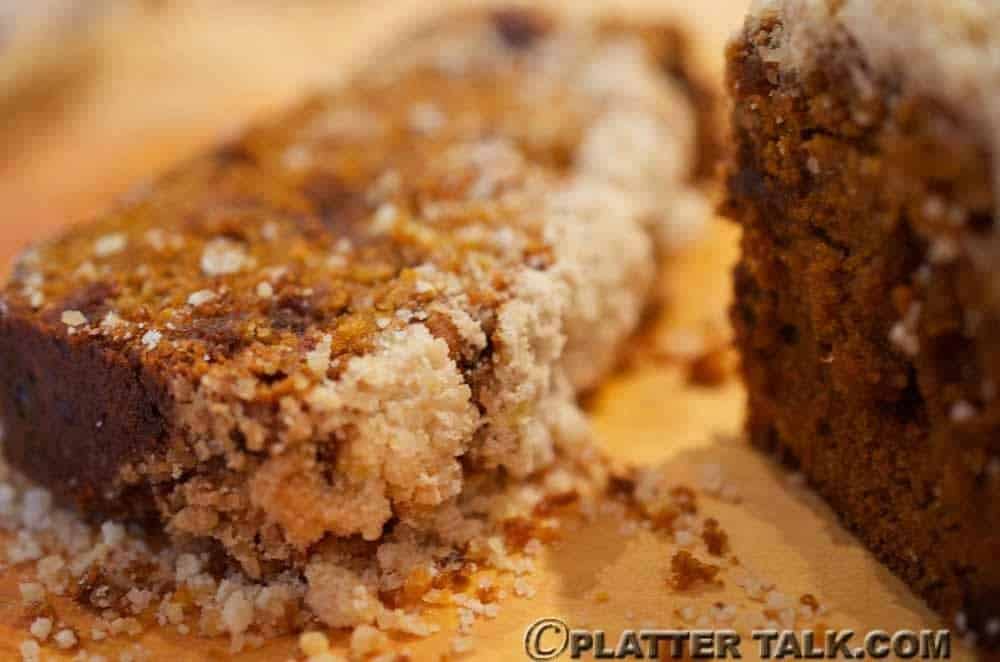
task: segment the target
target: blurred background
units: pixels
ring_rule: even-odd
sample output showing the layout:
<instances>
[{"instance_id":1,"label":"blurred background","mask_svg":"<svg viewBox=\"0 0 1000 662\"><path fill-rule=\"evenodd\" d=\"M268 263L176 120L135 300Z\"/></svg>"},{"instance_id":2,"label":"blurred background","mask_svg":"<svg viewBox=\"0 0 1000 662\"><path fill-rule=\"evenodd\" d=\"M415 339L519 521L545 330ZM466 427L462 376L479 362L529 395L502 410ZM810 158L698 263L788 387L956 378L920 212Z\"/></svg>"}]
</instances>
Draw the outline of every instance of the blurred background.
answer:
<instances>
[{"instance_id":1,"label":"blurred background","mask_svg":"<svg viewBox=\"0 0 1000 662\"><path fill-rule=\"evenodd\" d=\"M453 6L485 3L451 0L0 0L0 272L27 242L47 236L67 222L78 221L98 212L115 197L210 143L236 131L253 118L290 103L310 89L336 83L361 66L380 45L420 19ZM700 55L706 67L718 75L723 41L740 20L748 0L652 0L642 1L558 0L548 3L573 12L618 12L669 15L688 24L699 37Z\"/></svg>"}]
</instances>

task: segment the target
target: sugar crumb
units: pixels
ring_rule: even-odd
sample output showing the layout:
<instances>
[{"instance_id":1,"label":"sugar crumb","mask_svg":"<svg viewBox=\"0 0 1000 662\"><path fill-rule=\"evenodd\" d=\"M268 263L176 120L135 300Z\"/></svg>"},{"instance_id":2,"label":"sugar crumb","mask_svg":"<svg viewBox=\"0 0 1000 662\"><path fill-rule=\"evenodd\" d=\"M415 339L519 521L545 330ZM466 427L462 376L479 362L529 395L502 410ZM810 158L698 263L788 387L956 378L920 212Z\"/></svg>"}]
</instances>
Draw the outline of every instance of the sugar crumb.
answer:
<instances>
[{"instance_id":1,"label":"sugar crumb","mask_svg":"<svg viewBox=\"0 0 1000 662\"><path fill-rule=\"evenodd\" d=\"M68 650L73 648L77 645L78 641L76 634L71 629L63 629L56 634L53 639L57 647L64 650Z\"/></svg>"},{"instance_id":2,"label":"sugar crumb","mask_svg":"<svg viewBox=\"0 0 1000 662\"><path fill-rule=\"evenodd\" d=\"M462 655L470 653L474 650L474 641L468 637L457 637L451 640L451 651L457 655Z\"/></svg>"},{"instance_id":3,"label":"sugar crumb","mask_svg":"<svg viewBox=\"0 0 1000 662\"><path fill-rule=\"evenodd\" d=\"M41 649L38 643L33 640L28 640L21 643L19 649L23 662L41 662Z\"/></svg>"},{"instance_id":4,"label":"sugar crumb","mask_svg":"<svg viewBox=\"0 0 1000 662\"><path fill-rule=\"evenodd\" d=\"M149 330L141 337L141 343L145 348L146 350L151 351L157 348L162 338L162 333L154 330Z\"/></svg>"},{"instance_id":5,"label":"sugar crumb","mask_svg":"<svg viewBox=\"0 0 1000 662\"><path fill-rule=\"evenodd\" d=\"M70 327L76 327L87 324L87 318L80 310L67 310L62 312L61 319L62 323Z\"/></svg>"},{"instance_id":6,"label":"sugar crumb","mask_svg":"<svg viewBox=\"0 0 1000 662\"><path fill-rule=\"evenodd\" d=\"M314 349L307 353L306 358L306 362L309 370L318 377L326 376L325 375L330 366L332 347L332 337L328 334L323 336Z\"/></svg>"},{"instance_id":7,"label":"sugar crumb","mask_svg":"<svg viewBox=\"0 0 1000 662\"><path fill-rule=\"evenodd\" d=\"M263 299L269 299L274 295L274 291L273 287L270 283L266 282L262 282L257 285L256 292L257 296Z\"/></svg>"},{"instance_id":8,"label":"sugar crumb","mask_svg":"<svg viewBox=\"0 0 1000 662\"><path fill-rule=\"evenodd\" d=\"M39 583L35 582L19 583L19 589L21 596L23 602L30 605L41 603L45 599L46 593L45 588Z\"/></svg>"},{"instance_id":9,"label":"sugar crumb","mask_svg":"<svg viewBox=\"0 0 1000 662\"><path fill-rule=\"evenodd\" d=\"M194 307L198 307L215 300L218 295L214 292L210 290L201 290L191 294L187 300L188 305Z\"/></svg>"},{"instance_id":10,"label":"sugar crumb","mask_svg":"<svg viewBox=\"0 0 1000 662\"><path fill-rule=\"evenodd\" d=\"M45 641L51 633L53 628L53 623L51 619L42 617L36 619L32 623L29 629L30 634L40 641Z\"/></svg>"},{"instance_id":11,"label":"sugar crumb","mask_svg":"<svg viewBox=\"0 0 1000 662\"><path fill-rule=\"evenodd\" d=\"M536 589L527 581L523 578L520 577L515 580L513 587L515 594L519 597L530 599L534 598L537 593Z\"/></svg>"},{"instance_id":12,"label":"sugar crumb","mask_svg":"<svg viewBox=\"0 0 1000 662\"><path fill-rule=\"evenodd\" d=\"M209 276L218 276L234 274L242 270L248 261L248 257L242 245L229 239L220 238L209 241L204 249L201 260L202 271Z\"/></svg>"},{"instance_id":13,"label":"sugar crumb","mask_svg":"<svg viewBox=\"0 0 1000 662\"><path fill-rule=\"evenodd\" d=\"M350 639L350 649L353 658L362 658L384 650L389 643L389 639L385 633L378 629L369 625L362 624L355 628Z\"/></svg>"},{"instance_id":14,"label":"sugar crumb","mask_svg":"<svg viewBox=\"0 0 1000 662\"><path fill-rule=\"evenodd\" d=\"M103 236L96 240L94 247L94 255L99 258L103 258L111 256L121 252L127 247L127 237L121 233L116 233Z\"/></svg>"},{"instance_id":15,"label":"sugar crumb","mask_svg":"<svg viewBox=\"0 0 1000 662\"><path fill-rule=\"evenodd\" d=\"M307 657L311 657L319 655L328 651L330 646L329 641L326 635L320 632L305 632L299 638L299 645L300 649Z\"/></svg>"},{"instance_id":16,"label":"sugar crumb","mask_svg":"<svg viewBox=\"0 0 1000 662\"><path fill-rule=\"evenodd\" d=\"M950 411L950 417L953 422L958 423L964 423L969 421L976 417L977 411L975 407L967 401L960 400L954 403Z\"/></svg>"}]
</instances>

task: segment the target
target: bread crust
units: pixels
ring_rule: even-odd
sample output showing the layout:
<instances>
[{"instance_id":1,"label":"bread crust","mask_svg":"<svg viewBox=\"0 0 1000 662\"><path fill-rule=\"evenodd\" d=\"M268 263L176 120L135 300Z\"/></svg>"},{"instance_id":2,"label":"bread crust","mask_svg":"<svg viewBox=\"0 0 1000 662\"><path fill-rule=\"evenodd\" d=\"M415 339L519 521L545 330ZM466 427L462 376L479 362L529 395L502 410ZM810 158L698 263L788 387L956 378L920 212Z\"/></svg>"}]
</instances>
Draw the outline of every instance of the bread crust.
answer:
<instances>
[{"instance_id":1,"label":"bread crust","mask_svg":"<svg viewBox=\"0 0 1000 662\"><path fill-rule=\"evenodd\" d=\"M729 86L735 100L736 157L728 175L729 212L744 228L732 315L750 395L749 435L754 444L779 454L803 471L843 519L884 562L947 616L992 646L1000 607L1000 451L995 383L1000 376L998 316L992 285L998 270L995 262L984 270L980 254L991 249L996 217L993 147L956 107L957 99L925 94L925 87L910 85L907 72L882 67L832 18L806 60L787 60L788 36L797 33L793 14L756 17L729 49Z\"/></svg>"}]
</instances>

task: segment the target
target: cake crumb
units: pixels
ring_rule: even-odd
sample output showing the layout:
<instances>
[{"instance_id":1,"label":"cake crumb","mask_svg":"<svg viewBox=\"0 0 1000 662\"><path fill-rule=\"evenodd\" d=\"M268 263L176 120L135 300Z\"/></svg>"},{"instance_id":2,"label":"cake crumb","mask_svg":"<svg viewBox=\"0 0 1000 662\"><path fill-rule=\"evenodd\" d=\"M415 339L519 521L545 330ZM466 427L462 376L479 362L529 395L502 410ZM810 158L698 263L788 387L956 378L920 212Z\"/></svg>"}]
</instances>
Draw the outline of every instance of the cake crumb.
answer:
<instances>
[{"instance_id":1,"label":"cake crumb","mask_svg":"<svg viewBox=\"0 0 1000 662\"><path fill-rule=\"evenodd\" d=\"M523 578L518 578L514 583L513 588L516 595L523 598L530 599L534 598L537 592L535 588Z\"/></svg>"},{"instance_id":2,"label":"cake crumb","mask_svg":"<svg viewBox=\"0 0 1000 662\"><path fill-rule=\"evenodd\" d=\"M345 658L328 651L307 658L307 662L345 662Z\"/></svg>"},{"instance_id":3,"label":"cake crumb","mask_svg":"<svg viewBox=\"0 0 1000 662\"><path fill-rule=\"evenodd\" d=\"M329 641L326 635L320 632L307 632L302 634L299 639L299 646L302 651L307 657L311 657L319 655L329 650Z\"/></svg>"},{"instance_id":4,"label":"cake crumb","mask_svg":"<svg viewBox=\"0 0 1000 662\"><path fill-rule=\"evenodd\" d=\"M692 384L707 388L718 387L726 383L729 378L735 373L737 364L735 352L727 345L712 348L696 357L690 362L688 372L689 380Z\"/></svg>"},{"instance_id":5,"label":"cake crumb","mask_svg":"<svg viewBox=\"0 0 1000 662\"><path fill-rule=\"evenodd\" d=\"M162 338L162 333L154 330L150 330L143 335L141 342L148 351L154 350L159 344Z\"/></svg>"},{"instance_id":6,"label":"cake crumb","mask_svg":"<svg viewBox=\"0 0 1000 662\"><path fill-rule=\"evenodd\" d=\"M19 584L19 589L23 602L29 605L41 603L45 598L46 593L45 589L40 583L34 582L28 582Z\"/></svg>"},{"instance_id":7,"label":"cake crumb","mask_svg":"<svg viewBox=\"0 0 1000 662\"><path fill-rule=\"evenodd\" d=\"M107 330L112 330L120 326L124 322L115 311L109 311L102 320L100 324L102 329Z\"/></svg>"},{"instance_id":8,"label":"cake crumb","mask_svg":"<svg viewBox=\"0 0 1000 662\"><path fill-rule=\"evenodd\" d=\"M451 651L457 655L463 655L472 652L474 649L474 641L468 637L457 637L451 640Z\"/></svg>"},{"instance_id":9,"label":"cake crumb","mask_svg":"<svg viewBox=\"0 0 1000 662\"><path fill-rule=\"evenodd\" d=\"M328 652L317 654L307 659L307 662L345 662L342 656Z\"/></svg>"},{"instance_id":10,"label":"cake crumb","mask_svg":"<svg viewBox=\"0 0 1000 662\"><path fill-rule=\"evenodd\" d=\"M929 261L935 264L945 264L953 262L958 258L960 251L959 244L954 238L946 237L937 237L931 242L928 254Z\"/></svg>"},{"instance_id":11,"label":"cake crumb","mask_svg":"<svg viewBox=\"0 0 1000 662\"><path fill-rule=\"evenodd\" d=\"M920 351L920 343L917 333L923 306L918 302L912 302L903 319L890 329L890 342L909 356L917 356Z\"/></svg>"},{"instance_id":12,"label":"cake crumb","mask_svg":"<svg viewBox=\"0 0 1000 662\"><path fill-rule=\"evenodd\" d=\"M242 245L229 239L217 238L207 243L202 254L201 263L202 271L208 276L221 276L234 274L240 272L246 265L248 257Z\"/></svg>"},{"instance_id":13,"label":"cake crumb","mask_svg":"<svg viewBox=\"0 0 1000 662\"><path fill-rule=\"evenodd\" d=\"M964 423L969 421L976 417L977 411L975 407L967 401L963 400L959 400L951 407L950 416L951 420L956 423Z\"/></svg>"},{"instance_id":14,"label":"cake crumb","mask_svg":"<svg viewBox=\"0 0 1000 662\"><path fill-rule=\"evenodd\" d=\"M369 230L371 234L378 235L388 233L393 227L398 216L398 212L395 205L387 202L382 204L376 211Z\"/></svg>"},{"instance_id":15,"label":"cake crumb","mask_svg":"<svg viewBox=\"0 0 1000 662\"><path fill-rule=\"evenodd\" d=\"M19 648L22 659L23 662L41 662L41 649L38 643L33 640L26 640L21 643Z\"/></svg>"},{"instance_id":16,"label":"cake crumb","mask_svg":"<svg viewBox=\"0 0 1000 662\"><path fill-rule=\"evenodd\" d=\"M78 641L76 634L71 629L63 629L56 634L53 639L57 647L63 650L68 650L73 648L77 645Z\"/></svg>"},{"instance_id":17,"label":"cake crumb","mask_svg":"<svg viewBox=\"0 0 1000 662\"><path fill-rule=\"evenodd\" d=\"M81 312L77 310L67 310L62 313L61 318L62 323L72 328L87 324L88 321L85 315Z\"/></svg>"},{"instance_id":18,"label":"cake crumb","mask_svg":"<svg viewBox=\"0 0 1000 662\"><path fill-rule=\"evenodd\" d=\"M389 642L387 635L380 630L372 626L363 624L355 628L351 636L350 643L350 648L352 657L360 659L381 651L385 649Z\"/></svg>"},{"instance_id":19,"label":"cake crumb","mask_svg":"<svg viewBox=\"0 0 1000 662\"><path fill-rule=\"evenodd\" d=\"M199 290L190 295L187 300L187 304L196 308L213 301L217 298L217 294L210 290Z\"/></svg>"},{"instance_id":20,"label":"cake crumb","mask_svg":"<svg viewBox=\"0 0 1000 662\"><path fill-rule=\"evenodd\" d=\"M282 155L282 163L288 170L303 170L311 164L312 160L312 156L307 148L301 145L292 145L285 150ZM271 232L261 233L265 239L272 240L277 236L276 232ZM266 228L273 226L273 224L269 224Z\"/></svg>"},{"instance_id":21,"label":"cake crumb","mask_svg":"<svg viewBox=\"0 0 1000 662\"><path fill-rule=\"evenodd\" d=\"M788 602L787 597L779 591L772 590L768 593L764 604L770 609L779 610L787 608Z\"/></svg>"},{"instance_id":22,"label":"cake crumb","mask_svg":"<svg viewBox=\"0 0 1000 662\"><path fill-rule=\"evenodd\" d=\"M248 598L243 590L237 588L225 601L222 611L222 621L227 631L235 635L244 634L253 621L254 613L254 605Z\"/></svg>"},{"instance_id":23,"label":"cake crumb","mask_svg":"<svg viewBox=\"0 0 1000 662\"><path fill-rule=\"evenodd\" d=\"M677 545L681 547L689 547L695 544L695 536L689 531L682 530L674 532L674 540Z\"/></svg>"},{"instance_id":24,"label":"cake crumb","mask_svg":"<svg viewBox=\"0 0 1000 662\"><path fill-rule=\"evenodd\" d=\"M674 589L683 592L700 585L717 586L722 584L717 578L721 569L720 567L700 561L687 551L679 551L671 558L671 583Z\"/></svg>"},{"instance_id":25,"label":"cake crumb","mask_svg":"<svg viewBox=\"0 0 1000 662\"><path fill-rule=\"evenodd\" d=\"M127 245L127 237L121 233L116 233L103 236L96 240L94 246L94 255L99 258L109 257L123 251Z\"/></svg>"},{"instance_id":26,"label":"cake crumb","mask_svg":"<svg viewBox=\"0 0 1000 662\"><path fill-rule=\"evenodd\" d=\"M722 556L728 548L728 534L722 530L717 520L713 518L708 518L704 523L702 534L702 538L705 543L709 553L714 556Z\"/></svg>"},{"instance_id":27,"label":"cake crumb","mask_svg":"<svg viewBox=\"0 0 1000 662\"><path fill-rule=\"evenodd\" d=\"M42 617L32 622L29 631L33 637L40 641L45 641L51 633L53 628L53 623L51 619Z\"/></svg>"},{"instance_id":28,"label":"cake crumb","mask_svg":"<svg viewBox=\"0 0 1000 662\"><path fill-rule=\"evenodd\" d=\"M110 547L115 547L125 540L126 532L125 527L118 523L111 521L106 521L101 526L100 530L102 542Z\"/></svg>"},{"instance_id":29,"label":"cake crumb","mask_svg":"<svg viewBox=\"0 0 1000 662\"><path fill-rule=\"evenodd\" d=\"M328 334L323 336L315 348L306 355L306 363L311 372L318 377L324 376L329 368L332 349L332 337Z\"/></svg>"},{"instance_id":30,"label":"cake crumb","mask_svg":"<svg viewBox=\"0 0 1000 662\"><path fill-rule=\"evenodd\" d=\"M29 531L19 531L14 541L8 545L6 552L8 561L15 565L29 561L34 561L39 559L43 556L43 551L39 543Z\"/></svg>"},{"instance_id":31,"label":"cake crumb","mask_svg":"<svg viewBox=\"0 0 1000 662\"><path fill-rule=\"evenodd\" d=\"M434 132L441 128L445 122L445 116L434 104L425 102L415 104L411 109L410 114L410 124L413 129L420 132L429 134Z\"/></svg>"}]
</instances>

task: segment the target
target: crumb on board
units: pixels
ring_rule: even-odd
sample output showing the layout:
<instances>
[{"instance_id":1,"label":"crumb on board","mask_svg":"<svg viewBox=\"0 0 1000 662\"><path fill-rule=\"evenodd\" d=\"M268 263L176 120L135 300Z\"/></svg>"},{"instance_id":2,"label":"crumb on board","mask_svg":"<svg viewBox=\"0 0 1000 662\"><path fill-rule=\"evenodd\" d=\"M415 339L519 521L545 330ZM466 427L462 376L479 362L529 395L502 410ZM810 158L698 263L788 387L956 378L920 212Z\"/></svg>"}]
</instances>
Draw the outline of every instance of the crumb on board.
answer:
<instances>
[{"instance_id":1,"label":"crumb on board","mask_svg":"<svg viewBox=\"0 0 1000 662\"><path fill-rule=\"evenodd\" d=\"M736 374L738 360L734 349L727 345L712 348L701 354L691 361L688 368L688 380L695 385L710 388L723 385Z\"/></svg>"},{"instance_id":2,"label":"crumb on board","mask_svg":"<svg viewBox=\"0 0 1000 662\"><path fill-rule=\"evenodd\" d=\"M709 518L705 520L702 533L702 539L706 546L709 553L714 556L721 556L728 550L728 535L721 527L718 521L714 518Z\"/></svg>"},{"instance_id":3,"label":"crumb on board","mask_svg":"<svg viewBox=\"0 0 1000 662\"><path fill-rule=\"evenodd\" d=\"M670 585L677 591L684 592L696 587L711 586L721 586L721 580L717 579L722 569L718 566L700 561L688 551L683 550L675 553L670 560L671 572Z\"/></svg>"},{"instance_id":4,"label":"crumb on board","mask_svg":"<svg viewBox=\"0 0 1000 662\"><path fill-rule=\"evenodd\" d=\"M691 548L678 549L671 558L669 587L678 594L719 585L724 572L738 572L733 583L742 588L749 605L760 604L757 612L742 605L717 602L703 612L685 606L677 612L682 621L691 625L728 627L755 618L762 624L811 623L824 612L813 594L803 594L795 603L770 584L737 567L729 569L697 559L692 546L697 543L713 556L727 553L731 542L716 518L698 516L699 490L672 482L668 470L638 469L601 482L569 499L564 478L551 481L551 496L534 486L518 486L514 500L522 500L525 514L499 522L495 533L470 546L470 558L440 566L412 566L389 604L376 596L372 621L348 626L347 648L335 650L327 633L316 629L300 580L288 579L259 583L233 574L218 576L212 568L212 559L205 554L179 553L151 571L161 585L138 586L122 580L143 563L155 560L145 549L136 529L111 522L92 528L54 506L44 493L12 476L0 486L0 523L6 529L27 531L37 540L42 552L34 567L44 569L38 582L25 581L19 586L25 609L38 615L28 621L30 640L25 650L50 646L86 653L88 642L131 641L145 632L147 619L193 637L229 636L236 650L258 647L269 638L297 632L302 659L311 662L392 656L395 635L420 638L435 635L437 628L420 609L452 609L459 623L447 642L451 656L462 656L473 649L473 629L477 620L497 618L501 602L509 595L530 600L538 591L522 530L549 527L553 515L536 516L537 505L550 500L540 511L562 517L581 517L606 509L608 515L636 520L639 526L675 542L678 533L690 536ZM94 612L94 626L74 630L56 625L55 598L46 583ZM655 519L666 507L676 513L670 530L654 528ZM598 605L612 601L612 593L602 588L593 595ZM350 581L344 588L355 602L363 585ZM24 523L26 511L36 521L28 531ZM530 546L546 544L531 535ZM71 546L59 548L58 537ZM100 566L86 564L100 557ZM393 604L407 604L406 611Z\"/></svg>"},{"instance_id":5,"label":"crumb on board","mask_svg":"<svg viewBox=\"0 0 1000 662\"><path fill-rule=\"evenodd\" d=\"M303 578L287 573L257 581L206 553L167 549L154 553L140 528L109 521L95 526L56 506L47 492L0 465L0 528L12 534L4 552L34 574L18 585L24 611L35 615L27 621L26 657L44 645L86 655L89 642L129 642L144 634L152 624L195 637L230 637L232 652L258 647L269 638L303 631L298 643L307 660L341 659L324 633L309 628L317 622ZM370 584L335 564L324 566L324 572L340 573L345 582L332 585L315 608L346 601L370 611L359 621L349 618L343 625L351 631L348 650L352 659L388 654L391 633L420 638L434 635L440 628L428 620L423 608L450 608L458 611L461 634L452 653L459 655L472 643L469 635L477 619L495 619L507 594L530 600L538 591L528 578L535 570L534 557L551 538L543 533L560 518L580 518L579 507L604 492L599 477L565 471L557 478L542 476L541 484L518 484L504 492L508 504L520 504L521 514L504 514L469 541L465 559L446 547L425 555L414 540L390 542L373 560L370 555L349 560L353 565L363 558L380 563L391 591L369 592ZM78 630L67 627L56 621L57 606L69 598L92 614L92 623ZM512 546L505 542L510 532L523 529L532 533L523 541L515 534ZM544 519L534 513L541 503L546 503ZM546 479L554 493L547 493Z\"/></svg>"}]
</instances>

